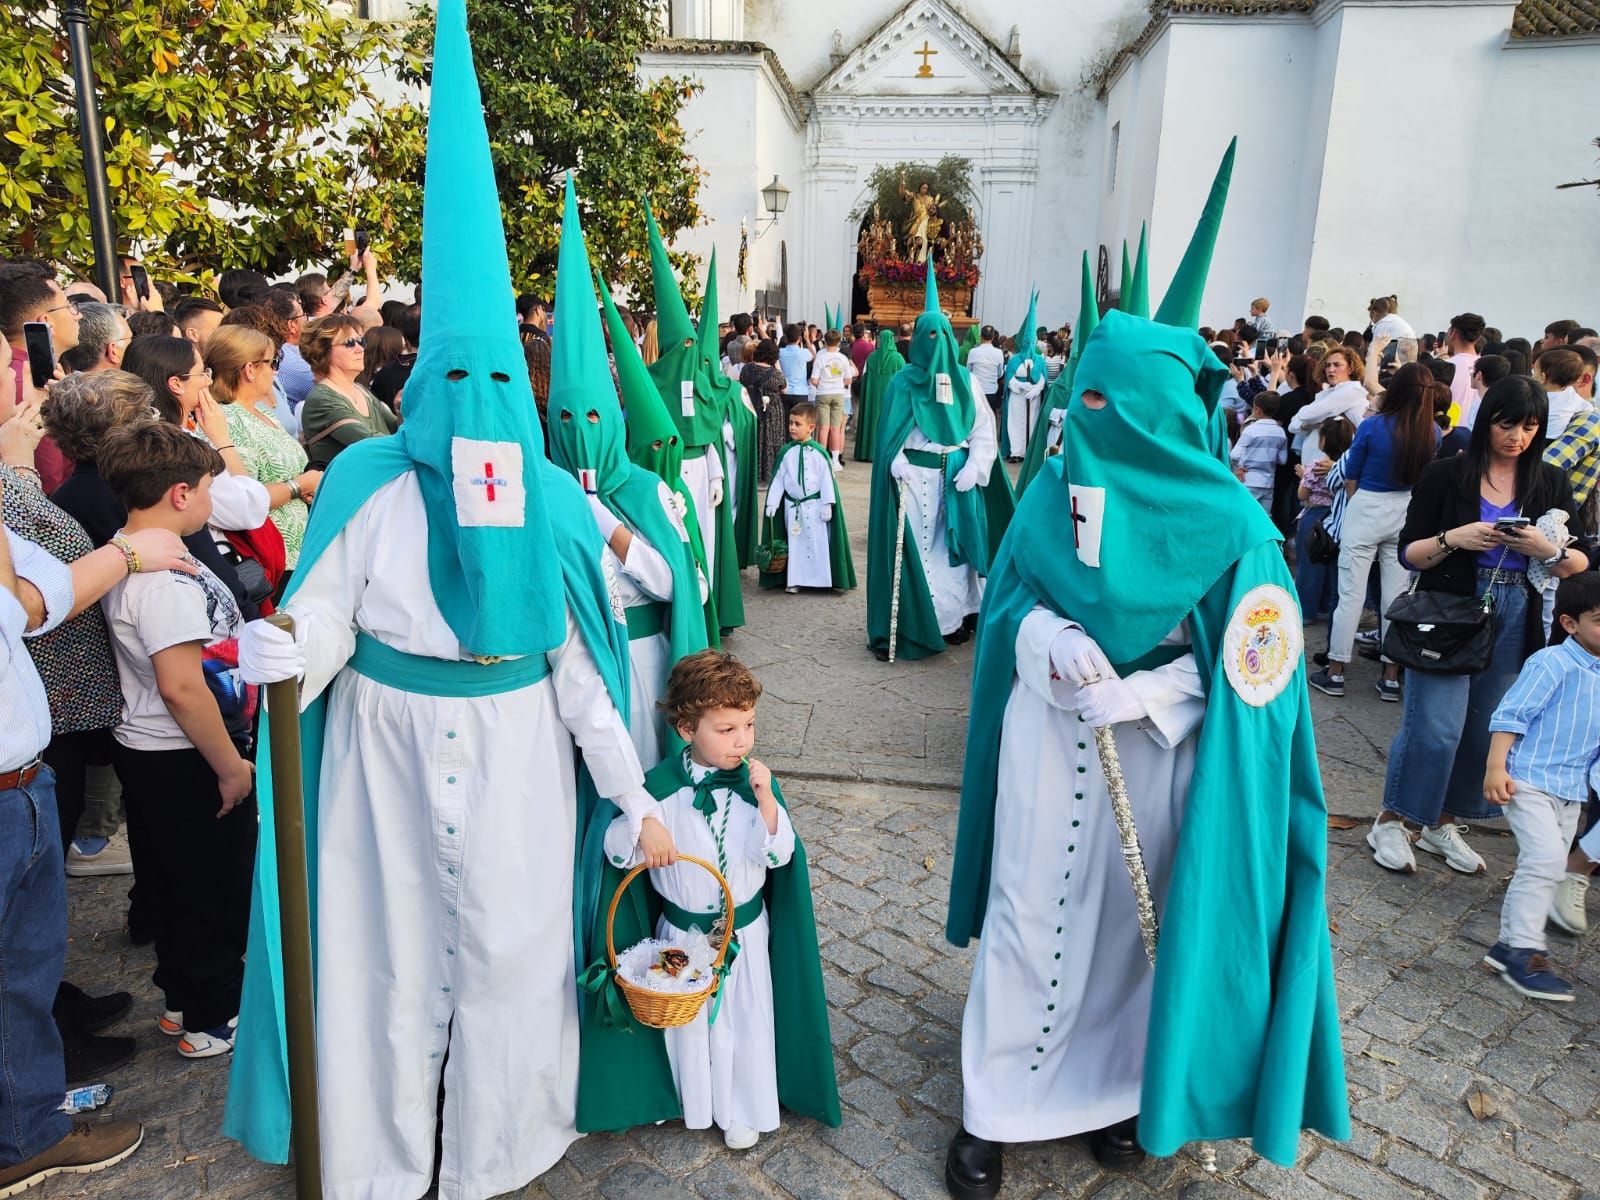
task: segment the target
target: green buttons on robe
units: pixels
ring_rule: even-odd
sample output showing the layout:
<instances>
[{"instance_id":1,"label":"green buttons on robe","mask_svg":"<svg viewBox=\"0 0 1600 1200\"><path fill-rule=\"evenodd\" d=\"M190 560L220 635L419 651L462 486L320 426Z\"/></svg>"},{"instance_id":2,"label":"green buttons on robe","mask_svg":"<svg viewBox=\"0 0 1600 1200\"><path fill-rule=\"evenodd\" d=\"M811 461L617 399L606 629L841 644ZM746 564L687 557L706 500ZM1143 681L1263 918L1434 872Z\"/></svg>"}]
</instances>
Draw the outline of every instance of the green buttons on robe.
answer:
<instances>
[{"instance_id":1,"label":"green buttons on robe","mask_svg":"<svg viewBox=\"0 0 1600 1200\"><path fill-rule=\"evenodd\" d=\"M1051 1030L1051 1026L1045 1026L1041 1028L1043 1033L1048 1034Z\"/></svg>"},{"instance_id":2,"label":"green buttons on robe","mask_svg":"<svg viewBox=\"0 0 1600 1200\"><path fill-rule=\"evenodd\" d=\"M1054 957L1055 960L1060 960L1061 956L1061 952L1055 952Z\"/></svg>"},{"instance_id":3,"label":"green buttons on robe","mask_svg":"<svg viewBox=\"0 0 1600 1200\"><path fill-rule=\"evenodd\" d=\"M457 869L453 866L448 866L447 869L447 873L451 876L457 876Z\"/></svg>"},{"instance_id":4,"label":"green buttons on robe","mask_svg":"<svg viewBox=\"0 0 1600 1200\"><path fill-rule=\"evenodd\" d=\"M1074 819L1071 823L1071 827L1075 828L1079 827L1081 823L1080 820Z\"/></svg>"},{"instance_id":5,"label":"green buttons on robe","mask_svg":"<svg viewBox=\"0 0 1600 1200\"><path fill-rule=\"evenodd\" d=\"M447 783L452 785L457 782L457 777L453 775L447 777Z\"/></svg>"},{"instance_id":6,"label":"green buttons on robe","mask_svg":"<svg viewBox=\"0 0 1600 1200\"><path fill-rule=\"evenodd\" d=\"M455 957L455 950L452 948L447 948L446 952L448 956Z\"/></svg>"},{"instance_id":7,"label":"green buttons on robe","mask_svg":"<svg viewBox=\"0 0 1600 1200\"><path fill-rule=\"evenodd\" d=\"M453 825L451 826L447 826L446 829L447 834L453 835L456 833L456 829Z\"/></svg>"},{"instance_id":8,"label":"green buttons on robe","mask_svg":"<svg viewBox=\"0 0 1600 1200\"><path fill-rule=\"evenodd\" d=\"M1086 766L1080 765L1076 768L1078 773L1086 773Z\"/></svg>"},{"instance_id":9,"label":"green buttons on robe","mask_svg":"<svg viewBox=\"0 0 1600 1200\"><path fill-rule=\"evenodd\" d=\"M1038 1067L1036 1064L1029 1067L1031 1071L1038 1071Z\"/></svg>"},{"instance_id":10,"label":"green buttons on robe","mask_svg":"<svg viewBox=\"0 0 1600 1200\"><path fill-rule=\"evenodd\" d=\"M1058 900L1058 906L1064 906L1064 897Z\"/></svg>"},{"instance_id":11,"label":"green buttons on robe","mask_svg":"<svg viewBox=\"0 0 1600 1200\"><path fill-rule=\"evenodd\" d=\"M447 985L441 987L441 992L447 994L451 992L451 988Z\"/></svg>"},{"instance_id":12,"label":"green buttons on robe","mask_svg":"<svg viewBox=\"0 0 1600 1200\"><path fill-rule=\"evenodd\" d=\"M1069 853L1075 852L1075 844L1069 844L1068 849Z\"/></svg>"},{"instance_id":13,"label":"green buttons on robe","mask_svg":"<svg viewBox=\"0 0 1600 1200\"><path fill-rule=\"evenodd\" d=\"M1052 1003L1047 1005L1047 1011L1053 1012L1055 1009L1055 1005Z\"/></svg>"},{"instance_id":14,"label":"green buttons on robe","mask_svg":"<svg viewBox=\"0 0 1600 1200\"><path fill-rule=\"evenodd\" d=\"M1080 742L1076 745L1078 745L1078 749L1083 750L1087 748L1085 742Z\"/></svg>"},{"instance_id":15,"label":"green buttons on robe","mask_svg":"<svg viewBox=\"0 0 1600 1200\"><path fill-rule=\"evenodd\" d=\"M1084 799L1084 793L1080 791L1075 793L1075 799L1080 800ZM1078 822L1074 822L1075 826Z\"/></svg>"},{"instance_id":16,"label":"green buttons on robe","mask_svg":"<svg viewBox=\"0 0 1600 1200\"><path fill-rule=\"evenodd\" d=\"M1036 1046L1036 1052L1041 1054L1044 1052L1044 1048L1041 1046Z\"/></svg>"},{"instance_id":17,"label":"green buttons on robe","mask_svg":"<svg viewBox=\"0 0 1600 1200\"><path fill-rule=\"evenodd\" d=\"M447 731L446 735L447 739L455 739L457 735L455 731Z\"/></svg>"},{"instance_id":18,"label":"green buttons on robe","mask_svg":"<svg viewBox=\"0 0 1600 1200\"><path fill-rule=\"evenodd\" d=\"M1055 931L1059 936L1063 931L1063 927L1058 926Z\"/></svg>"},{"instance_id":19,"label":"green buttons on robe","mask_svg":"<svg viewBox=\"0 0 1600 1200\"><path fill-rule=\"evenodd\" d=\"M1051 979L1051 986L1053 987L1058 986L1058 981L1055 979Z\"/></svg>"},{"instance_id":20,"label":"green buttons on robe","mask_svg":"<svg viewBox=\"0 0 1600 1200\"><path fill-rule=\"evenodd\" d=\"M613 864L620 865L625 861L622 856L613 855L612 860Z\"/></svg>"}]
</instances>

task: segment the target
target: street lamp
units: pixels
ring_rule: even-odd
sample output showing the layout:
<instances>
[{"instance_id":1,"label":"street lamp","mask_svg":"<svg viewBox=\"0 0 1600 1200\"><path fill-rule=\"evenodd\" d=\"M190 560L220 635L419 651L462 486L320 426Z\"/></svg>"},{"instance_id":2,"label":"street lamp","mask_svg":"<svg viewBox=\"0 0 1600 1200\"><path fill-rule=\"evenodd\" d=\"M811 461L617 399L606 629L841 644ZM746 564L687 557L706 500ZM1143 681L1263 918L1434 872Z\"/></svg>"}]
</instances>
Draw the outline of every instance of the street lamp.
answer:
<instances>
[{"instance_id":1,"label":"street lamp","mask_svg":"<svg viewBox=\"0 0 1600 1200\"><path fill-rule=\"evenodd\" d=\"M773 180L760 190L765 208L770 215L766 220L765 228L762 228L762 220L758 216L757 240L777 222L780 215L785 211L790 193L790 189L783 185L775 172Z\"/></svg>"},{"instance_id":2,"label":"street lamp","mask_svg":"<svg viewBox=\"0 0 1600 1200\"><path fill-rule=\"evenodd\" d=\"M88 199L97 281L107 298L116 301L120 295L115 232L113 225L102 142L102 126L98 106L90 48L86 0L61 0L62 17L68 36L80 126L86 193Z\"/></svg>"}]
</instances>

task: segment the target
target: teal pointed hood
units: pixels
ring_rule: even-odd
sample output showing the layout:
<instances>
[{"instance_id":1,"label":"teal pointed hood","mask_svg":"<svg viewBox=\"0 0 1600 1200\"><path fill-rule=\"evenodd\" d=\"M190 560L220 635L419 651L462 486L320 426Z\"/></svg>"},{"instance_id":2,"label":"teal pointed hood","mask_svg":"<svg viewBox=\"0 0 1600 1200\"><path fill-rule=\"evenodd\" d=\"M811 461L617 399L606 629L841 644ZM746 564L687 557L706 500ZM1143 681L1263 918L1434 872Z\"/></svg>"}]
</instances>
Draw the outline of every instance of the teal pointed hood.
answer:
<instances>
[{"instance_id":1,"label":"teal pointed hood","mask_svg":"<svg viewBox=\"0 0 1600 1200\"><path fill-rule=\"evenodd\" d=\"M627 454L634 463L653 472L670 486L679 486L682 454L680 437L655 384L604 283L596 279L625 408L626 444Z\"/></svg>"},{"instance_id":2,"label":"teal pointed hood","mask_svg":"<svg viewBox=\"0 0 1600 1200\"><path fill-rule=\"evenodd\" d=\"M1237 146L1236 136L1231 141L1216 174L1201 218L1154 320L1160 323L1187 328L1198 328L1202 299L1230 187Z\"/></svg>"},{"instance_id":3,"label":"teal pointed hood","mask_svg":"<svg viewBox=\"0 0 1600 1200\"><path fill-rule=\"evenodd\" d=\"M1147 234L1147 226L1142 223L1132 280L1129 286L1129 297L1123 309L1136 317L1149 318L1151 313L1149 283L1149 268Z\"/></svg>"},{"instance_id":4,"label":"teal pointed hood","mask_svg":"<svg viewBox=\"0 0 1600 1200\"><path fill-rule=\"evenodd\" d=\"M1005 369L1003 382L1008 385L1025 362L1032 362L1030 378L1036 381L1047 379L1047 368L1043 356L1038 352L1036 331L1038 327L1037 304L1038 294L1036 290L1031 293L1030 305L1023 323L1014 339L1015 350Z\"/></svg>"},{"instance_id":5,"label":"teal pointed hood","mask_svg":"<svg viewBox=\"0 0 1600 1200\"><path fill-rule=\"evenodd\" d=\"M902 371L911 400L915 425L935 444L954 446L964 442L969 436L976 414L973 390L967 370L960 363L958 346L951 323L941 310L933 265L929 262L926 275L925 310L916 321L909 349L908 364Z\"/></svg>"},{"instance_id":6,"label":"teal pointed hood","mask_svg":"<svg viewBox=\"0 0 1600 1200\"><path fill-rule=\"evenodd\" d=\"M464 0L440 0L435 34L423 217L423 273L428 289L417 358L406 387L404 424L397 435L413 462L428 511L428 565L435 601L466 652L486 656L531 655L557 647L566 636L562 581L541 480L545 459L540 426L514 318L515 307L499 200L468 31Z\"/></svg>"},{"instance_id":7,"label":"teal pointed hood","mask_svg":"<svg viewBox=\"0 0 1600 1200\"><path fill-rule=\"evenodd\" d=\"M1125 238L1122 244L1121 267L1119 278L1119 297L1118 308L1125 312L1130 311L1132 300L1132 268L1128 245Z\"/></svg>"},{"instance_id":8,"label":"teal pointed hood","mask_svg":"<svg viewBox=\"0 0 1600 1200\"><path fill-rule=\"evenodd\" d=\"M694 336L694 328L683 300L677 277L667 254L647 195L643 201L647 227L652 274L652 290L658 328L658 341L663 350Z\"/></svg>"},{"instance_id":9,"label":"teal pointed hood","mask_svg":"<svg viewBox=\"0 0 1600 1200\"><path fill-rule=\"evenodd\" d=\"M551 381L547 412L552 461L578 478L585 490L605 497L628 480L631 464L626 452L626 431L611 374L571 172L567 175L556 281L555 308L562 316L556 327L551 349Z\"/></svg>"}]
</instances>

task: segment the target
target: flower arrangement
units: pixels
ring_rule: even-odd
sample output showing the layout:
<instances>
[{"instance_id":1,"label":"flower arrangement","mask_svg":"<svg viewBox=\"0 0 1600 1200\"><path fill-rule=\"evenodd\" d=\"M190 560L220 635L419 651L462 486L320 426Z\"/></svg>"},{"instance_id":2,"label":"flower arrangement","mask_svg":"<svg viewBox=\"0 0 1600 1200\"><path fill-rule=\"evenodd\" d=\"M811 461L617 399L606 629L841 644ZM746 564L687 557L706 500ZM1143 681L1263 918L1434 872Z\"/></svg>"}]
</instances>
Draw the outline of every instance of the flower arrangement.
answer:
<instances>
[{"instance_id":1,"label":"flower arrangement","mask_svg":"<svg viewBox=\"0 0 1600 1200\"><path fill-rule=\"evenodd\" d=\"M882 259L877 261L864 263L860 272L861 279L868 284L925 286L928 265L901 259ZM934 265L936 281L942 285L976 287L980 271L975 263L958 264L937 261Z\"/></svg>"}]
</instances>

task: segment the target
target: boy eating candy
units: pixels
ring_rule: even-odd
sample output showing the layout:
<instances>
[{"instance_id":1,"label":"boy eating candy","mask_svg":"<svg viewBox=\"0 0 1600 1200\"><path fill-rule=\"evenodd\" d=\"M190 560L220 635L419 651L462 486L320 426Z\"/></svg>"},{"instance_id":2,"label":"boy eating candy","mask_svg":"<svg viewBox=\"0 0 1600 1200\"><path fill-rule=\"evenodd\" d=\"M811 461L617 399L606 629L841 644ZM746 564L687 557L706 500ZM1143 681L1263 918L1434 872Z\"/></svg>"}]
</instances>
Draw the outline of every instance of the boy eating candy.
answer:
<instances>
[{"instance_id":1,"label":"boy eating candy","mask_svg":"<svg viewBox=\"0 0 1600 1200\"><path fill-rule=\"evenodd\" d=\"M604 1020L594 1014L586 1025L579 1107L579 1129L614 1128L682 1115L687 1128L721 1127L727 1147L743 1151L779 1126L779 1104L837 1126L839 1109L805 857L776 781L764 765L747 757L754 741L755 707L762 688L746 667L728 654L706 650L680 660L671 671L662 708L687 747L646 773L645 788L661 803L650 819L665 825L676 849L663 859L645 855L630 837L626 818L612 821L603 839L608 872L600 895L612 895L623 871L645 862L655 894L647 899L653 923L620 906L614 936L619 950L652 933L658 940L684 944L693 930L719 937L725 895L714 877L693 863L671 869L681 853L714 863L734 894L733 936L720 989L688 1024L660 1032L629 1024L622 1039L608 1038ZM670 1081L661 1078L657 1037L663 1037Z\"/></svg>"},{"instance_id":2,"label":"boy eating candy","mask_svg":"<svg viewBox=\"0 0 1600 1200\"><path fill-rule=\"evenodd\" d=\"M837 486L826 449L814 440L818 410L817 405L804 401L795 404L788 417L789 439L776 458L765 507L763 541L770 545L773 539L772 519L777 516L788 548L788 564L782 581L790 595L803 588L854 588L855 576Z\"/></svg>"}]
</instances>

